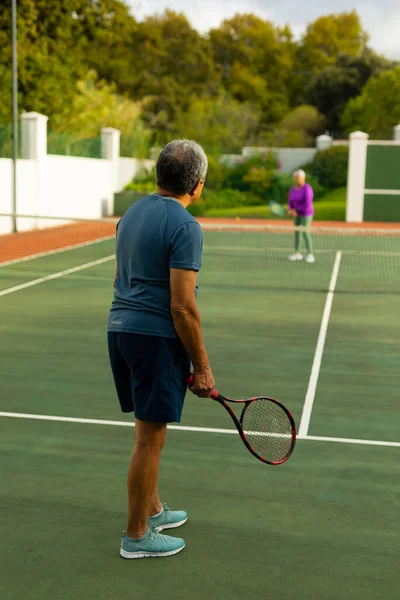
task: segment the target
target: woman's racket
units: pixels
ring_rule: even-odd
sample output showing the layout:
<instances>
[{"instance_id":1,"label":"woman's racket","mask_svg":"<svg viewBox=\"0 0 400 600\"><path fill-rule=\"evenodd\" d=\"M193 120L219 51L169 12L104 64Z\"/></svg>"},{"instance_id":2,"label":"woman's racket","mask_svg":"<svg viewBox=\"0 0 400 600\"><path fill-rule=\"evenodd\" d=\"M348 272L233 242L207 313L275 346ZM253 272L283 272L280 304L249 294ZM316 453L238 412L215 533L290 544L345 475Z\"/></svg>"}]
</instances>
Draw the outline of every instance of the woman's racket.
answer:
<instances>
[{"instance_id":1,"label":"woman's racket","mask_svg":"<svg viewBox=\"0 0 400 600\"><path fill-rule=\"evenodd\" d=\"M278 465L287 461L291 455L295 446L296 438L296 428L294 420L291 414L279 401L266 397L253 397L242 400L231 400L221 395L218 391L214 390L211 396L212 399L218 401L229 413L247 449L259 460L270 465ZM239 420L228 404L242 404L243 408ZM195 382L192 374L187 384L191 386Z\"/></svg>"},{"instance_id":2,"label":"woman's racket","mask_svg":"<svg viewBox=\"0 0 400 600\"><path fill-rule=\"evenodd\" d=\"M272 199L269 204L269 206L271 213L275 215L280 217L284 217L286 213L286 212L284 208L280 203L276 202Z\"/></svg>"}]
</instances>

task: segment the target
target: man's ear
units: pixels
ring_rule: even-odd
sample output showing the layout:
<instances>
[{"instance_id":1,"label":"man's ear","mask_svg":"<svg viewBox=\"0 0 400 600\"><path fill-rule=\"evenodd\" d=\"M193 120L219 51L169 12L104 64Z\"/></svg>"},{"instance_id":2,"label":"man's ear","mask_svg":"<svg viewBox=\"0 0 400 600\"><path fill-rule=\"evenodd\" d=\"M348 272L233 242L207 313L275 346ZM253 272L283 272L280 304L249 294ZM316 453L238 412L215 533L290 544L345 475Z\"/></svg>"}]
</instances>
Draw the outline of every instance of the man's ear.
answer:
<instances>
[{"instance_id":1,"label":"man's ear","mask_svg":"<svg viewBox=\"0 0 400 600\"><path fill-rule=\"evenodd\" d=\"M196 183L192 189L190 193L190 196L195 196L201 186L204 185L204 179L202 178L200 178Z\"/></svg>"}]
</instances>

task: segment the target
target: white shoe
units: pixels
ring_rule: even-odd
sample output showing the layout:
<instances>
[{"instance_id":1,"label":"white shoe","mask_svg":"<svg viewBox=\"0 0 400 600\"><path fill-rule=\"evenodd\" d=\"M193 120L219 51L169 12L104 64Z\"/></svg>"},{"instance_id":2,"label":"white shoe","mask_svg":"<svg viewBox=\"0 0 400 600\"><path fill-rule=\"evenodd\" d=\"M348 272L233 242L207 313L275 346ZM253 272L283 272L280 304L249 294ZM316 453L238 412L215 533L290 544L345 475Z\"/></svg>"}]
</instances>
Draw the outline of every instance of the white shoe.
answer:
<instances>
[{"instance_id":1,"label":"white shoe","mask_svg":"<svg viewBox=\"0 0 400 600\"><path fill-rule=\"evenodd\" d=\"M296 261L303 260L303 255L299 253L295 253L291 255L287 258L291 261Z\"/></svg>"},{"instance_id":2,"label":"white shoe","mask_svg":"<svg viewBox=\"0 0 400 600\"><path fill-rule=\"evenodd\" d=\"M313 254L308 254L306 258L306 262L309 263L313 263L315 262L315 258Z\"/></svg>"}]
</instances>

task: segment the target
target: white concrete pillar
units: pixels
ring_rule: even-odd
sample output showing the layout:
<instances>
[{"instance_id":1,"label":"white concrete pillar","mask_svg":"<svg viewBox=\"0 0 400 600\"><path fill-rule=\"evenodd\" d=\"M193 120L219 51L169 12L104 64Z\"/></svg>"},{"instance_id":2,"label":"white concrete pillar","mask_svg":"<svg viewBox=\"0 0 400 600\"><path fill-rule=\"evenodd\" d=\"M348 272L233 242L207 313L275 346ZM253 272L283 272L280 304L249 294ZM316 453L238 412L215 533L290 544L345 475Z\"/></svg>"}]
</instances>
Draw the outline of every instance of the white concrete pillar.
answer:
<instances>
[{"instance_id":1,"label":"white concrete pillar","mask_svg":"<svg viewBox=\"0 0 400 600\"><path fill-rule=\"evenodd\" d=\"M46 157L47 153L47 125L48 117L36 112L30 112L21 114L21 154L23 159L30 159L39 160Z\"/></svg>"},{"instance_id":2,"label":"white concrete pillar","mask_svg":"<svg viewBox=\"0 0 400 600\"><path fill-rule=\"evenodd\" d=\"M316 138L316 148L319 150L323 150L327 149L331 147L333 142L333 138L326 134L324 134L317 137Z\"/></svg>"},{"instance_id":3,"label":"white concrete pillar","mask_svg":"<svg viewBox=\"0 0 400 600\"><path fill-rule=\"evenodd\" d=\"M393 132L393 136L395 141L400 141L400 124L398 124L398 125L394 127Z\"/></svg>"},{"instance_id":4,"label":"white concrete pillar","mask_svg":"<svg viewBox=\"0 0 400 600\"><path fill-rule=\"evenodd\" d=\"M101 158L104 159L116 161L120 158L120 131L116 129L112 128L101 128Z\"/></svg>"},{"instance_id":5,"label":"white concrete pillar","mask_svg":"<svg viewBox=\"0 0 400 600\"><path fill-rule=\"evenodd\" d=\"M23 214L33 215L33 219L25 218L18 219L19 223L18 228L22 230L40 228L44 224L36 217L48 215L43 214L43 201L46 196L47 174L47 167L46 163L47 153L47 125L48 117L36 112L30 112L21 114L21 158L33 161L35 173L34 184L30 189L29 196L25 196L18 204L18 213Z\"/></svg>"},{"instance_id":6,"label":"white concrete pillar","mask_svg":"<svg viewBox=\"0 0 400 600\"><path fill-rule=\"evenodd\" d=\"M365 181L366 170L367 152L369 135L363 132L357 131L350 134L349 157L347 191L346 222L363 222Z\"/></svg>"},{"instance_id":7,"label":"white concrete pillar","mask_svg":"<svg viewBox=\"0 0 400 600\"><path fill-rule=\"evenodd\" d=\"M108 127L101 129L101 158L106 160L111 161L111 177L109 193L103 198L102 215L105 216L113 215L114 205L114 193L118 191L118 173L120 154L120 130Z\"/></svg>"}]
</instances>

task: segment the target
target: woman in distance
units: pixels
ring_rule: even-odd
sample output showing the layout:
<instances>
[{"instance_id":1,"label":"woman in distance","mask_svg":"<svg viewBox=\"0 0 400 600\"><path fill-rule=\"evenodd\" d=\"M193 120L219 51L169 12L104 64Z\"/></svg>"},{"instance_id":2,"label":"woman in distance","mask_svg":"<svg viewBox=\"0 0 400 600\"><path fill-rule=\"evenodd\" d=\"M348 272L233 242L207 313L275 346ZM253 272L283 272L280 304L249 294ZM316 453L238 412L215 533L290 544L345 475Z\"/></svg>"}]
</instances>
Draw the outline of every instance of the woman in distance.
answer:
<instances>
[{"instance_id":1,"label":"woman in distance","mask_svg":"<svg viewBox=\"0 0 400 600\"><path fill-rule=\"evenodd\" d=\"M312 188L306 181L306 173L302 170L298 170L293 173L294 184L289 193L289 203L288 201L289 214L294 217L294 223L296 227L295 234L295 253L289 256L289 260L293 261L302 260L303 256L300 250L300 234L299 227L303 228L303 235L307 251L306 260L307 263L315 263L315 258L313 254L312 241L310 231L314 213L313 200L314 193Z\"/></svg>"}]
</instances>

